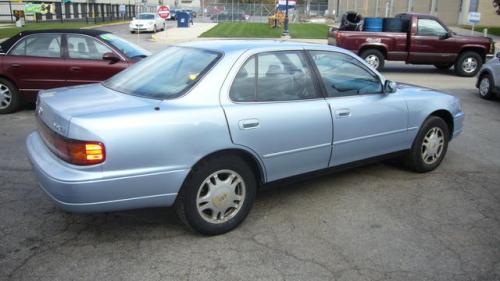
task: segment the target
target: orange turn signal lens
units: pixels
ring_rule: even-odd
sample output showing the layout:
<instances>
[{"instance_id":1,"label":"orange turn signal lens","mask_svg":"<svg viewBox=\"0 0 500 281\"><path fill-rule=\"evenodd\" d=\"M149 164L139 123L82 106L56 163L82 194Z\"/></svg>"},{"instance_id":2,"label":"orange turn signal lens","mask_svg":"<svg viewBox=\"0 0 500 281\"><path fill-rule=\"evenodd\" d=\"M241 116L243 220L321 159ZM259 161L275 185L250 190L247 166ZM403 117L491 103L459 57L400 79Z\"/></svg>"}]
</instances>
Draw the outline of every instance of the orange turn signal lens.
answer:
<instances>
[{"instance_id":1,"label":"orange turn signal lens","mask_svg":"<svg viewBox=\"0 0 500 281\"><path fill-rule=\"evenodd\" d=\"M86 153L86 159L90 161L95 161L102 160L104 157L103 153L104 149L102 145L103 144L97 143L99 144L87 144L85 145Z\"/></svg>"},{"instance_id":2,"label":"orange turn signal lens","mask_svg":"<svg viewBox=\"0 0 500 281\"><path fill-rule=\"evenodd\" d=\"M105 147L103 143L94 141L84 141L67 138L58 134L51 130L44 124L38 120L38 128L42 138L52 152L60 158L69 163L77 165L93 165L102 163L105 161L106 157Z\"/></svg>"}]
</instances>

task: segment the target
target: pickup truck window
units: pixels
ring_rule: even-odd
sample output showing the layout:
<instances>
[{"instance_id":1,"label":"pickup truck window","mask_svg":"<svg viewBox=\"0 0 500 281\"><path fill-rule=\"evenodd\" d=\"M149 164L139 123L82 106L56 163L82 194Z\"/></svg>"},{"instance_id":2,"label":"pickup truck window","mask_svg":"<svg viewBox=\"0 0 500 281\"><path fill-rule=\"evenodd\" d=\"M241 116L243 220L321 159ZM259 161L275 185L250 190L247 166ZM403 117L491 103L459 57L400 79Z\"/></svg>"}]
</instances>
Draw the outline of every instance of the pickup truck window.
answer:
<instances>
[{"instance_id":1,"label":"pickup truck window","mask_svg":"<svg viewBox=\"0 0 500 281\"><path fill-rule=\"evenodd\" d=\"M418 22L418 35L427 36L441 36L447 34L447 30L438 22L436 20L430 19L419 19Z\"/></svg>"},{"instance_id":2,"label":"pickup truck window","mask_svg":"<svg viewBox=\"0 0 500 281\"><path fill-rule=\"evenodd\" d=\"M344 54L334 52L316 51L312 51L311 55L318 69L326 89L328 97L335 97L352 96L364 94L382 93L382 85L378 77L354 58Z\"/></svg>"}]
</instances>

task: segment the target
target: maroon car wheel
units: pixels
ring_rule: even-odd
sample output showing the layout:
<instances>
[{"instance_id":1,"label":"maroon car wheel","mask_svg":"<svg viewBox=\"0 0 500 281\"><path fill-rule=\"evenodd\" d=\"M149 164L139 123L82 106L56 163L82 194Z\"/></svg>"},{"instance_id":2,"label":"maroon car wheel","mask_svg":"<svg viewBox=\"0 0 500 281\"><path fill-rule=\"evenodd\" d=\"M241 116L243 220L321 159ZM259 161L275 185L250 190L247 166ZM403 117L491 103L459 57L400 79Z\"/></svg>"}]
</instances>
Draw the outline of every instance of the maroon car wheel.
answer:
<instances>
[{"instance_id":1,"label":"maroon car wheel","mask_svg":"<svg viewBox=\"0 0 500 281\"><path fill-rule=\"evenodd\" d=\"M0 114L4 114L11 113L17 110L20 104L19 95L17 88L9 81L0 77Z\"/></svg>"}]
</instances>

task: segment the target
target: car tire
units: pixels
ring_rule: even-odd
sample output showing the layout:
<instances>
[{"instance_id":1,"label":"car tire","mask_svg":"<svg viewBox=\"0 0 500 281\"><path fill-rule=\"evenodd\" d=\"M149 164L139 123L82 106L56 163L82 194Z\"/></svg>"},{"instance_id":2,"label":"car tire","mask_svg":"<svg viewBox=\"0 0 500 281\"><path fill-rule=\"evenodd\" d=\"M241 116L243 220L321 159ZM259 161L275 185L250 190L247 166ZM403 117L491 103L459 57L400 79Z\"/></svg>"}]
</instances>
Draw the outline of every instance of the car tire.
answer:
<instances>
[{"instance_id":1,"label":"car tire","mask_svg":"<svg viewBox=\"0 0 500 281\"><path fill-rule=\"evenodd\" d=\"M486 99L493 99L495 96L492 90L494 83L492 78L490 74L486 73L480 76L479 83L479 94L481 98Z\"/></svg>"},{"instance_id":2,"label":"car tire","mask_svg":"<svg viewBox=\"0 0 500 281\"><path fill-rule=\"evenodd\" d=\"M458 59L456 60L454 69L457 75L465 77L472 77L476 75L481 68L483 61L482 57L476 52L466 51L459 55Z\"/></svg>"},{"instance_id":3,"label":"car tire","mask_svg":"<svg viewBox=\"0 0 500 281\"><path fill-rule=\"evenodd\" d=\"M15 85L6 79L0 77L0 114L5 114L12 113L19 109L21 104L21 100L18 89L15 86Z\"/></svg>"},{"instance_id":4,"label":"car tire","mask_svg":"<svg viewBox=\"0 0 500 281\"><path fill-rule=\"evenodd\" d=\"M454 64L434 64L435 67L440 70L446 70L450 69L453 65Z\"/></svg>"},{"instance_id":5,"label":"car tire","mask_svg":"<svg viewBox=\"0 0 500 281\"><path fill-rule=\"evenodd\" d=\"M417 135L411 148L405 159L405 163L408 168L416 172L422 173L432 171L438 167L446 154L450 135L448 126L442 118L435 116L431 116L426 119Z\"/></svg>"},{"instance_id":6,"label":"car tire","mask_svg":"<svg viewBox=\"0 0 500 281\"><path fill-rule=\"evenodd\" d=\"M237 227L245 218L248 214L255 198L257 185L255 176L251 168L244 160L239 157L231 155L220 155L222 156L209 158L194 167L188 176L183 186L177 196L175 207L179 218L190 228L204 235L216 235L225 233L230 231ZM227 183L231 175L232 177L232 183Z\"/></svg>"},{"instance_id":7,"label":"car tire","mask_svg":"<svg viewBox=\"0 0 500 281\"><path fill-rule=\"evenodd\" d=\"M360 55L361 58L366 61L369 65L373 67L374 69L379 70L383 69L385 62L385 58L384 54L380 51L376 49L370 49L363 51Z\"/></svg>"}]
</instances>

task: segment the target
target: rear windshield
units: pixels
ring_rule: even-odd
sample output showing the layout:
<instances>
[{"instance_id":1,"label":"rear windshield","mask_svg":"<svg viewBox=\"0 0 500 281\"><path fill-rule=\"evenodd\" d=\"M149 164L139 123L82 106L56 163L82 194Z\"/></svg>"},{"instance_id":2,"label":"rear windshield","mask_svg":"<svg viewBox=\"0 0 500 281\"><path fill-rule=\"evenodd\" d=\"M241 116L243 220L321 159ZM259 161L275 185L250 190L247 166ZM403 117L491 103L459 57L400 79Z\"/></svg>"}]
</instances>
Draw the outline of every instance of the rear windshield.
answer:
<instances>
[{"instance_id":1,"label":"rear windshield","mask_svg":"<svg viewBox=\"0 0 500 281\"><path fill-rule=\"evenodd\" d=\"M183 47L170 47L165 50L138 63L114 76L102 84L109 88L127 94L143 97L157 99L170 99L178 97L184 93L201 79L204 74L217 62L221 55L219 53L207 50Z\"/></svg>"},{"instance_id":2,"label":"rear windshield","mask_svg":"<svg viewBox=\"0 0 500 281\"><path fill-rule=\"evenodd\" d=\"M144 20L145 19L154 19L154 14L139 14L137 18L138 19Z\"/></svg>"}]
</instances>

